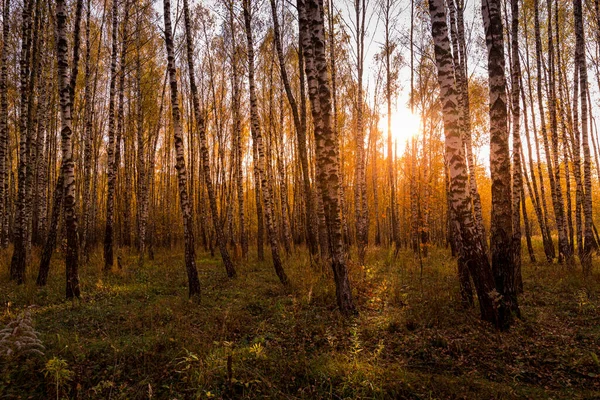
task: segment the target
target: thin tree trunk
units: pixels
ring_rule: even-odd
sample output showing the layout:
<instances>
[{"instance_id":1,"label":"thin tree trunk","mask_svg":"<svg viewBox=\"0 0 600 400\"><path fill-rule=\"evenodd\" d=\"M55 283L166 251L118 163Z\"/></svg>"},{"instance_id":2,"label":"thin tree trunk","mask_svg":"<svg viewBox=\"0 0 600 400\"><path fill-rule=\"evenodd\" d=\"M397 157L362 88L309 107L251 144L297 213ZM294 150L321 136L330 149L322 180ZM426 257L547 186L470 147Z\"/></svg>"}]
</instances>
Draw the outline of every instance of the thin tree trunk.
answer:
<instances>
[{"instance_id":1,"label":"thin tree trunk","mask_svg":"<svg viewBox=\"0 0 600 400\"><path fill-rule=\"evenodd\" d=\"M283 54L283 47L281 41L281 35L275 0L270 0L271 6L274 29L274 39L279 65L282 82L284 87L287 99L291 109L295 129L297 137L297 149L302 172L302 179L303 185L305 210L307 222L306 227L307 244L312 255L316 254L318 249L317 244L317 234L316 225L311 221L314 221L314 208L312 190L310 182L310 175L308 159L306 127L306 123L302 123L300 114L296 100L292 92L285 64L285 60ZM304 85L303 77L301 77L301 85ZM306 100L301 95L301 101ZM300 71L301 76L304 71ZM299 56L302 53L300 49Z\"/></svg>"},{"instance_id":2,"label":"thin tree trunk","mask_svg":"<svg viewBox=\"0 0 600 400\"><path fill-rule=\"evenodd\" d=\"M246 221L244 206L243 172L242 168L243 146L241 133L240 102L238 65L239 51L236 39L236 34L234 18L234 12L233 1L228 5L229 13L229 23L231 32L232 48L231 54L232 82L232 104L233 134L235 159L234 171L235 169L238 208L239 228L240 241L242 253L242 257L246 259L248 255L248 238L246 230Z\"/></svg>"},{"instance_id":3,"label":"thin tree trunk","mask_svg":"<svg viewBox=\"0 0 600 400\"><path fill-rule=\"evenodd\" d=\"M113 0L112 11L112 46L110 72L108 131L107 160L108 168L107 174L108 178L108 182L106 210L106 224L104 242L104 272L110 271L114 263L114 252L113 248L114 242L114 212L116 177L115 146L115 103L116 77L116 72L118 41L118 4L117 0Z\"/></svg>"},{"instance_id":4,"label":"thin tree trunk","mask_svg":"<svg viewBox=\"0 0 600 400\"><path fill-rule=\"evenodd\" d=\"M366 197L366 168L365 139L363 79L364 61L365 16L366 14L365 0L354 0L355 16L355 25L357 81L356 114L356 134L355 187L354 195L355 205L356 235L357 241L359 261L362 265L364 263L366 247L368 242L368 207Z\"/></svg>"},{"instance_id":5,"label":"thin tree trunk","mask_svg":"<svg viewBox=\"0 0 600 400\"><path fill-rule=\"evenodd\" d=\"M20 65L20 110L19 133L19 154L18 177L18 188L14 224L14 247L10 267L10 279L16 281L17 285L25 282L26 262L27 255L26 250L27 230L26 207L26 181L28 161L27 119L27 115L29 96L27 92L28 84L29 58L29 41L31 18L31 9L33 0L25 0L23 5L22 20L22 31Z\"/></svg>"},{"instance_id":6,"label":"thin tree trunk","mask_svg":"<svg viewBox=\"0 0 600 400\"><path fill-rule=\"evenodd\" d=\"M214 228L216 233L216 237L221 255L228 277L233 278L236 274L235 268L229 254L227 247L227 243L219 217L217 206L216 195L213 186L209 161L209 155L206 135L204 123L204 118L201 113L197 88L195 78L195 70L193 58L193 51L194 47L191 26L188 0L183 0L184 19L186 38L186 47L188 70L193 108L196 125L200 142L200 148L202 164L211 213Z\"/></svg>"},{"instance_id":7,"label":"thin tree trunk","mask_svg":"<svg viewBox=\"0 0 600 400\"><path fill-rule=\"evenodd\" d=\"M525 133L527 142L529 162L533 192L530 190L534 204L541 232L545 255L548 262L552 262L555 256L555 250L548 222L548 210L546 201L545 188L543 180L542 166L540 153L535 114L535 105L533 95L532 82L530 68L529 49L527 24L524 24L525 47L526 57L526 65L528 81L529 98L531 106L532 124L537 161L537 167L540 183L540 191L538 192L537 180L535 174L531 141L529 133L529 125L527 119L527 115L525 95L525 86L521 84L522 91L521 95L523 104Z\"/></svg>"},{"instance_id":8,"label":"thin tree trunk","mask_svg":"<svg viewBox=\"0 0 600 400\"><path fill-rule=\"evenodd\" d=\"M387 163L388 183L390 186L389 198L391 233L391 242L394 243L396 253L400 247L400 241L398 229L398 223L396 197L396 184L394 174L391 121L392 113L392 84L392 53L394 49L391 42L390 32L391 28L391 12L392 0L386 0L384 7L385 40L384 44L386 76L386 84L385 88L386 94L387 118ZM412 98L412 86L411 88L411 100Z\"/></svg>"},{"instance_id":9,"label":"thin tree trunk","mask_svg":"<svg viewBox=\"0 0 600 400\"><path fill-rule=\"evenodd\" d=\"M560 181L560 173L558 163L558 134L556 131L556 99L553 95L553 77L554 73L553 64L553 42L549 33L549 47L548 51L549 55L550 78L549 85L549 109L553 151L551 151L548 140L542 96L542 56L541 39L539 21L538 0L534 0L534 16L536 47L536 58L538 78L537 85L538 104L540 109L541 129L541 133L545 150L554 211L559 240L559 261L562 261L563 257L567 258L567 263L571 262L564 221L564 206L562 196L562 191ZM548 30L551 32L551 18L548 21L549 26Z\"/></svg>"},{"instance_id":10,"label":"thin tree trunk","mask_svg":"<svg viewBox=\"0 0 600 400\"><path fill-rule=\"evenodd\" d=\"M254 53L252 32L251 9L251 4L250 0L243 0L243 7L247 44L249 86L251 123L251 130L253 141L256 145L255 160L255 164L257 167L263 201L265 219L267 230L267 236L270 245L275 271L279 279L283 285L287 285L289 282L283 267L279 252L275 221L272 205L272 195L267 173L266 168L266 159L262 133L259 121L258 106L255 90L254 73Z\"/></svg>"},{"instance_id":11,"label":"thin tree trunk","mask_svg":"<svg viewBox=\"0 0 600 400\"><path fill-rule=\"evenodd\" d=\"M521 224L521 194L523 191L521 158L521 152L522 148L521 144L520 121L521 116L520 101L521 88L520 87L521 77L518 34L519 34L519 0L511 0L511 50L512 54L511 77L511 95L512 137L512 146L513 150L512 159L513 170L512 189L512 218L513 230L512 234L513 246L513 261L515 277L516 293L522 291L521 260L522 239Z\"/></svg>"},{"instance_id":12,"label":"thin tree trunk","mask_svg":"<svg viewBox=\"0 0 600 400\"><path fill-rule=\"evenodd\" d=\"M3 38L0 56L0 154L0 247L5 248L8 246L8 230L6 230L4 222L8 214L7 200L8 196L7 190L8 184L8 138L9 134L8 127L8 104L7 93L8 89L7 85L8 67L7 63L8 55L9 20L10 16L10 0L4 0L3 15Z\"/></svg>"},{"instance_id":13,"label":"thin tree trunk","mask_svg":"<svg viewBox=\"0 0 600 400\"><path fill-rule=\"evenodd\" d=\"M579 81L581 112L581 123L582 145L584 157L584 195L583 202L584 224L584 238L582 258L581 261L584 274L591 274L592 264L592 250L595 243L595 239L593 235L592 204L591 160L590 150L588 136L588 90L587 69L585 55L585 37L583 23L583 9L581 0L574 0L574 14L576 38L576 67L579 71Z\"/></svg>"},{"instance_id":14,"label":"thin tree trunk","mask_svg":"<svg viewBox=\"0 0 600 400\"><path fill-rule=\"evenodd\" d=\"M124 116L124 95L128 44L128 34L130 5L129 0L125 0L121 43L120 66L118 76L117 98L118 96L115 153L114 169L115 171L115 188L117 192L117 206L123 202L122 213L121 212L118 226L120 227L117 249L119 245L129 246L130 241L129 214L129 210L127 205L129 194L127 190L123 190L122 184L120 182L119 174L121 162L121 150L122 142L125 142L124 133L124 127L125 123ZM128 174L127 168L124 168L124 173ZM120 262L118 266L120 269Z\"/></svg>"},{"instance_id":15,"label":"thin tree trunk","mask_svg":"<svg viewBox=\"0 0 600 400\"><path fill-rule=\"evenodd\" d=\"M77 1L75 21L73 71L71 75L71 81L69 81L68 56L68 38L66 29L67 21L66 5L64 0L57 0L56 10L57 26L57 35L58 79L60 98L61 130L62 144L62 169L64 202L63 202L67 244L66 258L65 262L66 268L66 298L80 297L78 270L78 250L76 200L75 181L75 167L73 157L72 134L73 136L71 111L73 103L73 85L75 85L77 73L75 65L78 61L79 31L81 18L82 0Z\"/></svg>"},{"instance_id":16,"label":"thin tree trunk","mask_svg":"<svg viewBox=\"0 0 600 400\"><path fill-rule=\"evenodd\" d=\"M196 267L195 256L195 250L193 228L193 219L190 207L187 190L187 174L184 156L183 138L179 106L177 82L177 75L174 56L174 47L172 35L172 28L170 10L170 0L164 0L165 41L167 53L169 80L171 95L172 120L174 135L174 142L176 153L176 166L180 200L180 206L183 219L185 247L185 264L187 273L190 298L195 297L199 298L200 294L200 284Z\"/></svg>"}]
</instances>

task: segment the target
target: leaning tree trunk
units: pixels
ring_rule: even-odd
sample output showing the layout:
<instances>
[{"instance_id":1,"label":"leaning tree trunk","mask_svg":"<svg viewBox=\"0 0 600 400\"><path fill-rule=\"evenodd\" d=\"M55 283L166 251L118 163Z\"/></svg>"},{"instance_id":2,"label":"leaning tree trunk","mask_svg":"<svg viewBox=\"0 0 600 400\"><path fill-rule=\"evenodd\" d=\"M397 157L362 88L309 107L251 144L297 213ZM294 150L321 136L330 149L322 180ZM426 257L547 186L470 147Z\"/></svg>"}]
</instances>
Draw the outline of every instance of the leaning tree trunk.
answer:
<instances>
[{"instance_id":1,"label":"leaning tree trunk","mask_svg":"<svg viewBox=\"0 0 600 400\"><path fill-rule=\"evenodd\" d=\"M329 253L336 286L336 294L338 306L344 315L350 315L358 313L354 304L346 263L346 252L344 247L342 231L340 188L340 171L339 144L337 135L332 128L332 95L330 87L330 79L326 57L323 0L298 0L299 26L302 43L302 50L306 59L305 69L309 82L309 95L313 112L313 119L316 148L315 154L317 163L317 182L320 187L320 195L322 199L328 236Z\"/></svg>"},{"instance_id":2,"label":"leaning tree trunk","mask_svg":"<svg viewBox=\"0 0 600 400\"><path fill-rule=\"evenodd\" d=\"M458 94L455 86L452 55L450 49L444 4L444 0L429 0L429 8L432 24L432 32L442 107L445 137L446 161L448 166L450 179L448 196L461 245L459 257L459 263L464 262L470 271L478 297L482 319L493 323L497 326L502 326L504 322L498 319L504 314L499 311L496 299L490 295L495 292L494 277L486 254L474 223L468 191L468 174L459 127L460 123L458 115Z\"/></svg>"},{"instance_id":3,"label":"leaning tree trunk","mask_svg":"<svg viewBox=\"0 0 600 400\"><path fill-rule=\"evenodd\" d=\"M174 136L174 142L176 153L176 166L180 199L180 206L183 219L185 247L185 262L188 279L189 293L190 297L200 296L200 284L196 267L195 258L195 250L193 230L193 220L187 192L187 173L185 164L184 153L183 138L178 96L177 79L177 72L175 66L174 47L172 35L172 28L170 10L170 0L164 0L165 39L168 61L168 66L169 80L171 92L171 102Z\"/></svg>"},{"instance_id":4,"label":"leaning tree trunk","mask_svg":"<svg viewBox=\"0 0 600 400\"><path fill-rule=\"evenodd\" d=\"M252 32L251 9L250 0L243 0L244 19L246 31L248 63L248 69L250 100L251 124L251 131L253 140L256 144L256 154L258 158L254 160L257 166L263 200L265 219L267 230L267 234L270 245L275 271L282 284L287 285L289 282L284 270L280 256L278 246L277 233L272 206L272 195L265 168L265 154L262 134L259 119L257 99L255 91L254 72L254 54Z\"/></svg>"},{"instance_id":5,"label":"leaning tree trunk","mask_svg":"<svg viewBox=\"0 0 600 400\"><path fill-rule=\"evenodd\" d=\"M186 50L187 54L188 70L194 115L197 126L198 136L199 136L202 165L204 171L205 183L209 199L212 219L220 252L228 277L233 278L236 274L235 268L229 254L227 247L227 242L224 234L217 207L216 195L214 189L211 174L211 170L209 162L209 154L204 122L204 118L201 114L198 93L195 78L193 55L194 46L191 28L190 14L188 4L188 0L183 0L184 19L186 38Z\"/></svg>"}]
</instances>

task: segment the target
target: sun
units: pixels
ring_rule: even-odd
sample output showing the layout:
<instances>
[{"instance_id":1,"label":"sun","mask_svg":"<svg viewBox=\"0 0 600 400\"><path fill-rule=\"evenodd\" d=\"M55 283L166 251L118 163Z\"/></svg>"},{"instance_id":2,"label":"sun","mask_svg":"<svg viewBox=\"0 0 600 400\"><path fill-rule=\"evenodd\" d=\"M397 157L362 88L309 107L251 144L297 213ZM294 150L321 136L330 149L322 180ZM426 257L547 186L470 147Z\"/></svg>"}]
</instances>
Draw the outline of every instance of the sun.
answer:
<instances>
[{"instance_id":1,"label":"sun","mask_svg":"<svg viewBox=\"0 0 600 400\"><path fill-rule=\"evenodd\" d=\"M419 115L410 111L410 109L406 107L399 107L392 111L391 126L392 140L399 148L403 148L406 142L410 139L419 135L422 128L422 122ZM380 121L380 128L383 133L384 137L387 137L387 118L385 115Z\"/></svg>"},{"instance_id":2,"label":"sun","mask_svg":"<svg viewBox=\"0 0 600 400\"><path fill-rule=\"evenodd\" d=\"M401 147L410 139L416 136L418 136L421 130L421 120L419 115L414 113L409 109L405 107L400 107L392 112L391 125L392 139ZM385 132L387 132L386 128Z\"/></svg>"}]
</instances>

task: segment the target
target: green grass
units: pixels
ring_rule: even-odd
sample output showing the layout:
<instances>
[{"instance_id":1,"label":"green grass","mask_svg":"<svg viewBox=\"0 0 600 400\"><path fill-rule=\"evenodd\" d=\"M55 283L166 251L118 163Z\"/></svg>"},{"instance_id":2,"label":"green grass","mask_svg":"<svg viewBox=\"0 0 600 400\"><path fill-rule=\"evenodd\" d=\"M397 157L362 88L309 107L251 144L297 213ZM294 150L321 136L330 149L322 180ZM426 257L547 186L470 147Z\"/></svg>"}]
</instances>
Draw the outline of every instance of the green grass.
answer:
<instances>
[{"instance_id":1,"label":"green grass","mask_svg":"<svg viewBox=\"0 0 600 400\"><path fill-rule=\"evenodd\" d=\"M2 326L28 308L45 348L45 356L0 360L0 398L162 399L229 398L509 399L513 398L584 399L600 398L600 282L598 275L584 279L578 271L568 272L558 265L524 263L525 294L520 298L523 317L509 332L498 332L479 320L476 308L465 310L460 306L454 261L445 250L433 249L424 261L422 277L418 261L407 251L394 261L386 249L370 249L365 267L350 261L351 277L361 316L345 321L335 309L335 296L331 273L314 268L303 251L288 258L285 265L293 287L285 289L279 283L269 262L238 264L238 279L228 280L219 259L202 253L197 260L202 286L202 301L198 304L188 301L182 251L163 252L140 270L134 254L122 254L123 270L107 275L101 274L101 253L91 255L89 264L80 269L82 300L64 301L64 270L60 256L54 258L48 287L36 289L33 270L26 285L18 287L7 281L8 254L0 254L0 287L1 322ZM56 385L56 372L49 365L62 367L65 377Z\"/></svg>"}]
</instances>

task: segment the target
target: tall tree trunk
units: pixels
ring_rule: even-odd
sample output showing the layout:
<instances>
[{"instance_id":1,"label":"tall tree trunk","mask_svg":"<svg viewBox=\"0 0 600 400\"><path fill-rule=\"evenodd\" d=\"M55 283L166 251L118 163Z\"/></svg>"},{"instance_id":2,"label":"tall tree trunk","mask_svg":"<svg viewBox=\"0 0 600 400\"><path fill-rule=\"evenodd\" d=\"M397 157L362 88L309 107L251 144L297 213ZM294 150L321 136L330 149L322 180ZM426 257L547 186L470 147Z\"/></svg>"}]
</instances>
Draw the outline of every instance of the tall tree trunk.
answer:
<instances>
[{"instance_id":1,"label":"tall tree trunk","mask_svg":"<svg viewBox=\"0 0 600 400\"><path fill-rule=\"evenodd\" d=\"M498 326L503 326L503 321L499 320L503 313L499 312L496 300L490 295L495 292L494 277L487 256L482 246L482 242L475 227L468 192L468 176L460 130L460 123L458 115L458 94L455 86L453 64L446 22L446 13L443 0L429 0L429 11L431 18L435 57L442 106L445 137L445 150L450 179L448 196L454 217L454 221L461 245L459 261L466 264L473 279L475 288L479 299L481 318Z\"/></svg>"},{"instance_id":2,"label":"tall tree trunk","mask_svg":"<svg viewBox=\"0 0 600 400\"><path fill-rule=\"evenodd\" d=\"M82 223L81 248L86 261L88 257L89 226L90 220L91 196L92 144L93 128L92 115L93 111L92 96L92 84L90 67L91 57L90 25L91 23L91 0L87 0L86 25L85 31L86 33L86 47L84 73L84 119L83 142L84 151L83 160L83 196L82 213L83 219Z\"/></svg>"},{"instance_id":3,"label":"tall tree trunk","mask_svg":"<svg viewBox=\"0 0 600 400\"><path fill-rule=\"evenodd\" d=\"M524 124L527 143L529 164L533 189L530 193L540 228L545 255L548 262L552 262L555 256L555 250L548 223L548 215L545 191L545 186L543 180L542 166L540 154L535 113L535 104L533 96L532 82L530 68L528 33L527 24L524 24L525 48L527 77L529 93L529 104L531 104L532 125L537 161L538 159L537 168L540 182L540 191L538 189L533 160L533 154L527 116L525 88L521 81L520 85L522 90L521 96L523 105ZM525 174L526 179L528 174Z\"/></svg>"},{"instance_id":4,"label":"tall tree trunk","mask_svg":"<svg viewBox=\"0 0 600 400\"><path fill-rule=\"evenodd\" d=\"M497 290L503 298L504 305L498 309L506 315L500 314L499 319L502 323L501 328L508 328L511 322L511 313L519 314L515 282L516 267L513 246L513 223L510 156L507 107L504 46L500 0L482 0L482 10L488 54L488 64L490 107L490 165L492 185L491 244L492 268Z\"/></svg>"},{"instance_id":5,"label":"tall tree trunk","mask_svg":"<svg viewBox=\"0 0 600 400\"><path fill-rule=\"evenodd\" d=\"M391 41L391 14L392 0L386 0L383 11L384 15L385 40L384 44L386 76L385 90L387 111L387 165L388 183L390 188L389 195L390 218L391 232L391 242L394 243L396 253L400 247L400 239L398 229L397 204L396 199L396 183L394 175L392 140L392 128L391 128L393 84L392 65L392 53L395 48Z\"/></svg>"},{"instance_id":6,"label":"tall tree trunk","mask_svg":"<svg viewBox=\"0 0 600 400\"><path fill-rule=\"evenodd\" d=\"M228 277L233 278L236 274L235 268L229 254L227 247L227 242L223 231L223 227L219 218L216 196L213 186L209 161L209 155L206 135L204 122L204 118L201 113L197 87L195 79L195 70L193 58L193 51L194 47L192 33L188 0L183 0L184 18L186 41L186 48L189 77L194 116L196 122L196 126L200 142L200 148L202 164L211 213L214 228L216 233L216 237L221 255Z\"/></svg>"},{"instance_id":7,"label":"tall tree trunk","mask_svg":"<svg viewBox=\"0 0 600 400\"><path fill-rule=\"evenodd\" d=\"M18 285L24 283L25 279L26 265L26 257L27 224L26 213L27 209L26 198L26 181L28 161L27 115L29 96L28 89L29 54L31 15L31 11L33 0L25 0L23 5L22 18L22 30L20 64L20 110L19 133L19 154L18 177L18 189L14 222L14 247L10 267L10 279L16 281Z\"/></svg>"},{"instance_id":8,"label":"tall tree trunk","mask_svg":"<svg viewBox=\"0 0 600 400\"><path fill-rule=\"evenodd\" d=\"M281 79L285 90L286 96L292 112L293 121L297 139L297 150L300 161L304 194L304 199L306 218L307 222L306 227L307 244L312 255L316 254L318 249L317 242L317 228L314 222L314 210L312 190L310 182L310 173L309 169L307 145L306 124L302 123L297 103L292 92L285 64L281 39L281 35L275 0L270 0L274 27L274 40L280 69ZM301 79L301 85L303 85L303 79ZM301 101L305 101L302 96ZM302 70L299 74L303 74Z\"/></svg>"},{"instance_id":9,"label":"tall tree trunk","mask_svg":"<svg viewBox=\"0 0 600 400\"><path fill-rule=\"evenodd\" d=\"M246 221L244 203L243 171L242 168L243 146L241 132L240 103L238 61L239 55L239 51L236 39L236 34L234 18L234 12L233 1L228 5L229 15L229 22L231 33L232 42L231 46L232 92L232 104L233 134L235 159L234 171L235 171L237 195L238 207L239 231L242 254L243 259L248 257L248 238L246 230Z\"/></svg>"},{"instance_id":10,"label":"tall tree trunk","mask_svg":"<svg viewBox=\"0 0 600 400\"><path fill-rule=\"evenodd\" d=\"M73 157L72 135L73 133L71 112L73 101L73 89L71 85L75 85L77 73L75 69L71 75L71 81L69 81L68 57L68 38L66 29L67 21L66 5L64 0L57 0L56 10L57 26L57 35L58 79L60 98L61 130L62 146L62 169L64 202L63 200L67 245L66 258L65 262L66 268L66 298L80 297L78 270L78 249L76 204L75 181L75 167ZM78 61L79 31L81 16L82 0L78 0L76 6L73 68Z\"/></svg>"},{"instance_id":11,"label":"tall tree trunk","mask_svg":"<svg viewBox=\"0 0 600 400\"><path fill-rule=\"evenodd\" d=\"M125 0L124 7L123 23L121 43L120 62L120 66L118 75L117 92L118 101L117 106L117 119L114 168L115 170L115 186L117 194L117 206L123 204L121 218L118 225L120 227L118 243L128 247L130 243L130 233L129 222L130 216L128 206L128 200L129 194L127 190L123 190L123 186L120 181L119 174L121 162L121 146L125 139L124 99L124 95L128 44L128 34L130 5L129 0ZM124 174L128 174L127 168L124 168Z\"/></svg>"},{"instance_id":12,"label":"tall tree trunk","mask_svg":"<svg viewBox=\"0 0 600 400\"><path fill-rule=\"evenodd\" d=\"M591 170L591 158L588 137L588 91L587 68L585 54L585 37L583 25L583 9L581 0L574 0L574 14L576 38L576 67L579 71L579 81L581 112L581 123L582 145L584 157L584 195L583 202L584 224L584 238L582 258L581 261L584 274L591 274L592 264L592 251L595 242L592 229L593 222L592 217L592 193Z\"/></svg>"},{"instance_id":13,"label":"tall tree trunk","mask_svg":"<svg viewBox=\"0 0 600 400\"><path fill-rule=\"evenodd\" d=\"M188 280L189 292L190 297L200 297L200 284L196 267L195 256L195 249L193 229L193 220L190 207L187 190L187 174L184 156L183 138L179 106L177 82L177 73L175 65L174 50L170 9L170 0L164 0L165 41L167 53L169 80L171 95L172 121L174 134L174 142L176 153L176 164L177 176L180 199L180 206L183 219L185 247L185 262Z\"/></svg>"},{"instance_id":14,"label":"tall tree trunk","mask_svg":"<svg viewBox=\"0 0 600 400\"><path fill-rule=\"evenodd\" d=\"M364 0L354 0L356 47L357 84L356 111L356 138L355 183L355 210L356 232L359 260L360 264L364 263L366 247L368 242L368 212L366 182L365 128L364 117L364 105L363 82L364 58L365 21L366 13L366 6Z\"/></svg>"},{"instance_id":15,"label":"tall tree trunk","mask_svg":"<svg viewBox=\"0 0 600 400\"><path fill-rule=\"evenodd\" d=\"M116 175L116 170L117 166L115 160L115 106L116 72L118 41L118 4L117 0L113 0L112 11L112 46L110 70L109 104L108 127L107 162L108 166L107 170L108 184L106 200L106 222L104 242L104 272L110 271L114 263L114 218Z\"/></svg>"},{"instance_id":16,"label":"tall tree trunk","mask_svg":"<svg viewBox=\"0 0 600 400\"><path fill-rule=\"evenodd\" d=\"M351 315L357 313L352 296L346 263L346 254L343 241L341 216L340 181L340 171L339 144L336 132L332 130L331 100L330 79L325 51L324 13L322 0L297 0L297 6L299 17L299 28L302 39L302 47L306 60L305 67L307 76L309 80L309 94L313 112L314 133L316 145L317 181L320 187L320 196L323 203L328 235L329 252L336 285L336 294L338 306L344 315Z\"/></svg>"},{"instance_id":17,"label":"tall tree trunk","mask_svg":"<svg viewBox=\"0 0 600 400\"><path fill-rule=\"evenodd\" d=\"M27 125L26 129L27 135L27 165L26 180L25 215L26 237L25 237L26 261L28 265L31 261L31 254L34 228L33 213L35 201L34 196L34 191L37 161L36 130L35 132L39 100L39 94L43 89L37 84L40 71L40 50L42 38L40 36L41 24L43 24L42 16L41 1L36 0L35 7L32 5L33 22L31 20L30 35L30 56L31 61L28 73L28 86L27 91L29 95L27 107ZM36 107L36 97L38 97L38 103Z\"/></svg>"},{"instance_id":18,"label":"tall tree trunk","mask_svg":"<svg viewBox=\"0 0 600 400\"><path fill-rule=\"evenodd\" d=\"M521 226L521 194L523 190L522 178L521 153L522 148L521 144L520 121L521 116L520 101L520 96L521 90L520 86L521 78L518 34L519 34L519 0L511 0L511 50L512 54L511 77L511 89L512 143L513 150L512 159L513 168L512 191L512 218L513 230L512 234L513 246L513 261L515 277L516 291L519 291L517 282L522 282L521 271L521 251L522 247L521 243L522 239Z\"/></svg>"},{"instance_id":19,"label":"tall tree trunk","mask_svg":"<svg viewBox=\"0 0 600 400\"><path fill-rule=\"evenodd\" d=\"M8 138L9 134L8 127L8 102L7 95L8 89L7 85L8 67L7 63L8 55L9 20L10 16L10 0L4 0L3 15L3 38L0 56L0 247L5 249L8 245L8 232L5 228L4 220L8 214L7 202L8 196L7 189L9 167L7 162L8 156Z\"/></svg>"},{"instance_id":20,"label":"tall tree trunk","mask_svg":"<svg viewBox=\"0 0 600 400\"><path fill-rule=\"evenodd\" d=\"M252 32L251 9L251 0L243 0L243 7L247 44L249 86L251 123L251 131L253 140L256 144L256 153L255 163L257 166L263 201L267 234L271 250L275 271L282 284L287 285L289 282L283 267L279 252L275 221L272 205L272 195L266 169L265 152L259 117L254 78L254 53Z\"/></svg>"},{"instance_id":21,"label":"tall tree trunk","mask_svg":"<svg viewBox=\"0 0 600 400\"><path fill-rule=\"evenodd\" d=\"M148 149L150 143L145 141L144 130L144 116L142 78L141 55L140 55L142 43L141 36L141 20L140 15L141 11L138 7L137 13L136 26L136 41L138 47L136 57L136 77L137 119L136 123L137 153L137 171L138 175L137 200L138 249L139 253L138 263L139 267L143 267L146 250L148 195L147 164L146 162Z\"/></svg>"},{"instance_id":22,"label":"tall tree trunk","mask_svg":"<svg viewBox=\"0 0 600 400\"><path fill-rule=\"evenodd\" d=\"M537 75L537 92L541 126L541 133L545 151L553 205L556 223L559 236L559 262L564 256L568 254L568 244L565 248L566 237L566 233L564 229L564 212L562 198L562 191L560 188L560 182L556 182L556 177L560 175L556 173L558 166L554 165L557 161L553 156L549 146L545 116L545 111L543 106L542 77L543 72L542 65L542 53L540 27L539 21L538 0L534 0L534 18L536 57ZM550 95L549 106L552 121L553 109L555 112L555 101ZM552 40L549 40L549 47L552 47ZM543 185L541 178L539 183Z\"/></svg>"},{"instance_id":23,"label":"tall tree trunk","mask_svg":"<svg viewBox=\"0 0 600 400\"><path fill-rule=\"evenodd\" d=\"M466 49L464 27L464 5L459 5L457 8L454 0L448 1L450 18L450 28L454 62L456 74L456 87L459 97L460 129L466 152L466 158L469 175L469 187L471 199L473 207L475 226L478 231L478 235L482 240L482 245L487 255L488 249L488 245L486 232L483 221L483 215L481 201L477 185L475 159L472 148L472 141L470 101L467 74L467 68Z\"/></svg>"}]
</instances>

